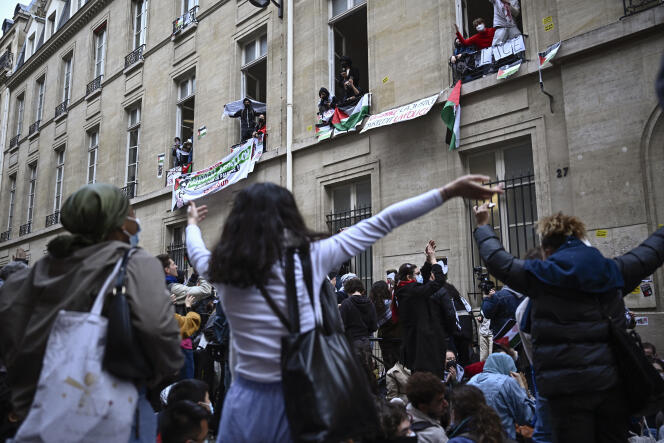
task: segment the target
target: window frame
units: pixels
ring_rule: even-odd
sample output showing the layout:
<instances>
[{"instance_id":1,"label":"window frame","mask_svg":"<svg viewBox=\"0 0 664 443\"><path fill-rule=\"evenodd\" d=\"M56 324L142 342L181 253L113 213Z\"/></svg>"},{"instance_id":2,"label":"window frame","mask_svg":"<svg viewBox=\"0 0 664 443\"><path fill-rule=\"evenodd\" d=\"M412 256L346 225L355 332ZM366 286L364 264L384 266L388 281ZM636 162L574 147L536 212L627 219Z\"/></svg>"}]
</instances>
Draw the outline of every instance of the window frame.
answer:
<instances>
[{"instance_id":1,"label":"window frame","mask_svg":"<svg viewBox=\"0 0 664 443\"><path fill-rule=\"evenodd\" d=\"M57 23L57 10L56 10L47 18L47 22L46 24L47 26L48 38L52 37L57 31L56 29Z\"/></svg>"},{"instance_id":2,"label":"window frame","mask_svg":"<svg viewBox=\"0 0 664 443\"><path fill-rule=\"evenodd\" d=\"M125 187L132 183L134 184L134 195L136 195L136 188L138 184L138 169L140 161L139 158L141 114L141 108L140 104L127 109L128 118L127 141L125 168ZM135 149L136 154L134 163L129 164L130 156L130 152L132 148ZM129 171L132 166L134 167L134 180L129 182ZM131 147L131 140L132 132L136 132L136 145ZM132 116L134 111L136 111L137 119L133 124L132 122Z\"/></svg>"},{"instance_id":3,"label":"window frame","mask_svg":"<svg viewBox=\"0 0 664 443\"><path fill-rule=\"evenodd\" d=\"M107 27L105 22L94 31L94 37L93 80L105 74L105 57L107 42Z\"/></svg>"},{"instance_id":4,"label":"window frame","mask_svg":"<svg viewBox=\"0 0 664 443\"><path fill-rule=\"evenodd\" d=\"M96 176L98 161L99 135L99 131L98 127L88 131L88 155L87 178L87 184L94 184L96 181ZM94 160L95 161L91 162L92 154L94 156ZM92 180L90 174L91 169L92 171Z\"/></svg>"},{"instance_id":5,"label":"window frame","mask_svg":"<svg viewBox=\"0 0 664 443\"><path fill-rule=\"evenodd\" d=\"M183 143L186 141L182 133L182 123L183 110L182 108L184 104L196 96L196 72L194 71L176 80L177 95L178 99L176 105L176 128L175 135L180 138ZM187 95L181 96L182 85L186 83L186 87ZM192 128L192 140L195 127L195 122ZM194 103L194 109L195 107L195 101Z\"/></svg>"},{"instance_id":6,"label":"window frame","mask_svg":"<svg viewBox=\"0 0 664 443\"><path fill-rule=\"evenodd\" d=\"M246 71L264 62L266 63L265 82L266 96L265 100L267 101L267 59L269 50L268 47L269 43L268 41L267 30L263 30L250 39L241 44L242 50L242 64L240 69L241 73L241 94L243 98L249 96L248 91L248 85L247 76L252 77L256 82L257 89L260 90L260 84L257 78ZM247 62L247 47L253 43L254 45L254 57L251 61ZM252 93L251 97L258 101L259 94L256 92ZM262 42L265 38L265 52L262 54Z\"/></svg>"},{"instance_id":7,"label":"window frame","mask_svg":"<svg viewBox=\"0 0 664 443\"><path fill-rule=\"evenodd\" d=\"M185 14L192 9L198 6L199 6L199 0L182 0L181 3L180 14L181 16ZM188 4L191 3L186 9L184 4Z\"/></svg>"},{"instance_id":8,"label":"window frame","mask_svg":"<svg viewBox=\"0 0 664 443\"><path fill-rule=\"evenodd\" d=\"M54 193L53 209L53 213L59 212L62 202L64 179L65 153L65 148L63 147L56 150L56 166Z\"/></svg>"},{"instance_id":9,"label":"window frame","mask_svg":"<svg viewBox=\"0 0 664 443\"><path fill-rule=\"evenodd\" d=\"M12 227L14 216L16 199L17 181L17 174L16 173L9 175L9 204L8 213L7 230L10 230Z\"/></svg>"},{"instance_id":10,"label":"window frame","mask_svg":"<svg viewBox=\"0 0 664 443\"><path fill-rule=\"evenodd\" d=\"M339 32L335 28L335 24L356 13L363 8L367 8L367 0L359 0L359 4L355 4L355 0L347 0L347 8L342 12L333 16L333 0L328 0L328 84L328 88L331 94L335 96L336 84L336 72L335 68L336 56L335 32ZM346 38L343 34L339 33L341 35L343 44L343 50L342 54L346 52ZM368 89L368 73L365 81Z\"/></svg>"},{"instance_id":11,"label":"window frame","mask_svg":"<svg viewBox=\"0 0 664 443\"><path fill-rule=\"evenodd\" d=\"M45 84L46 76L44 75L36 80L37 86L37 91L35 109L35 122L41 121L43 116L43 110L45 90Z\"/></svg>"},{"instance_id":12,"label":"window frame","mask_svg":"<svg viewBox=\"0 0 664 443\"><path fill-rule=\"evenodd\" d=\"M35 50L36 40L36 32L33 32L27 39L27 44L28 46L27 51L27 55L26 59L30 57L34 54Z\"/></svg>"},{"instance_id":13,"label":"window frame","mask_svg":"<svg viewBox=\"0 0 664 443\"><path fill-rule=\"evenodd\" d=\"M20 136L22 132L24 115L25 109L25 92L23 92L17 96L16 101L17 99L17 105L16 103L17 108L16 112L15 133L16 136Z\"/></svg>"},{"instance_id":14,"label":"window frame","mask_svg":"<svg viewBox=\"0 0 664 443\"><path fill-rule=\"evenodd\" d=\"M132 50L136 50L141 46L146 44L147 39L146 37L147 31L148 9L149 5L148 0L133 0L132 3Z\"/></svg>"},{"instance_id":15,"label":"window frame","mask_svg":"<svg viewBox=\"0 0 664 443\"><path fill-rule=\"evenodd\" d=\"M27 196L28 200L26 218L26 223L32 223L34 219L34 206L36 193L37 177L37 162L28 165L29 172L28 191Z\"/></svg>"},{"instance_id":16,"label":"window frame","mask_svg":"<svg viewBox=\"0 0 664 443\"><path fill-rule=\"evenodd\" d=\"M68 105L71 98L71 91L73 71L73 55L74 54L70 53L62 59L64 64L63 67L62 97L62 102L67 102Z\"/></svg>"}]
</instances>

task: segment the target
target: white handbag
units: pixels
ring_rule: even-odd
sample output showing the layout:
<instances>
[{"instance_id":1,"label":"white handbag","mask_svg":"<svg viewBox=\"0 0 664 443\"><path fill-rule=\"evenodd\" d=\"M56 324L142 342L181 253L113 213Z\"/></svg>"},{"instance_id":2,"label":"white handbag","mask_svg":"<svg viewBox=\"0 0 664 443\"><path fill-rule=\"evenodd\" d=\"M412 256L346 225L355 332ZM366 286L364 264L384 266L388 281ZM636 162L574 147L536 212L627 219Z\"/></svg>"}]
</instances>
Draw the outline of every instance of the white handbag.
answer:
<instances>
[{"instance_id":1,"label":"white handbag","mask_svg":"<svg viewBox=\"0 0 664 443\"><path fill-rule=\"evenodd\" d=\"M15 443L32 442L76 442L115 443L128 441L138 399L137 389L132 382L120 379L105 371L102 366L106 340L107 320L101 314L106 293L121 265L121 258L103 285L90 312L59 311L49 336L41 372L34 399L28 414L15 436Z\"/></svg>"}]
</instances>

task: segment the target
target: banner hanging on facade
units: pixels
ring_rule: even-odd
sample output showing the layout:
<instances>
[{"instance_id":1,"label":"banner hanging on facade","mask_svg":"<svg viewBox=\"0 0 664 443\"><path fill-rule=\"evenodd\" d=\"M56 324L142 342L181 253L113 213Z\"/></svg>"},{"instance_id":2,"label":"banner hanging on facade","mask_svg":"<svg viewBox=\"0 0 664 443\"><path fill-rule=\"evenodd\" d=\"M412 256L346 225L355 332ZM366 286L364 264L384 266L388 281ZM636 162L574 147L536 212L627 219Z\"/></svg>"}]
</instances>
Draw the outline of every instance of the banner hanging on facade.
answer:
<instances>
[{"instance_id":1,"label":"banner hanging on facade","mask_svg":"<svg viewBox=\"0 0 664 443\"><path fill-rule=\"evenodd\" d=\"M413 119L427 114L436 102L440 93L419 100L418 101L374 115L371 115L360 132L363 133L371 129Z\"/></svg>"},{"instance_id":2,"label":"banner hanging on facade","mask_svg":"<svg viewBox=\"0 0 664 443\"><path fill-rule=\"evenodd\" d=\"M172 209L181 208L188 202L219 191L247 177L262 154L262 142L257 150L257 144L254 139L250 139L237 148L222 160L205 169L181 176L175 179L173 186L172 199Z\"/></svg>"}]
</instances>

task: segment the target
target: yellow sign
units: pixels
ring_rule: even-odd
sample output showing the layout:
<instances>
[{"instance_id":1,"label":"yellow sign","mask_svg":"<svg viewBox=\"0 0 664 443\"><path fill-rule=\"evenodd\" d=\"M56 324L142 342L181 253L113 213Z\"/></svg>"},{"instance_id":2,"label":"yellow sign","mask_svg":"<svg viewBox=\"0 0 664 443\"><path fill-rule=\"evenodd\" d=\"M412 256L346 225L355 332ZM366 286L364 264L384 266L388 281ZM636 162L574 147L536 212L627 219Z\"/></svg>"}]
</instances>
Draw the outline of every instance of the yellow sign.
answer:
<instances>
[{"instance_id":1,"label":"yellow sign","mask_svg":"<svg viewBox=\"0 0 664 443\"><path fill-rule=\"evenodd\" d=\"M307 131L312 131L313 127L314 126L311 125L307 126Z\"/></svg>"},{"instance_id":2,"label":"yellow sign","mask_svg":"<svg viewBox=\"0 0 664 443\"><path fill-rule=\"evenodd\" d=\"M383 78L382 81L383 84L387 83L389 80L389 76L388 78L387 76Z\"/></svg>"},{"instance_id":3,"label":"yellow sign","mask_svg":"<svg viewBox=\"0 0 664 443\"><path fill-rule=\"evenodd\" d=\"M638 285L631 293L631 294L635 294L637 295L641 293L640 288Z\"/></svg>"},{"instance_id":4,"label":"yellow sign","mask_svg":"<svg viewBox=\"0 0 664 443\"><path fill-rule=\"evenodd\" d=\"M542 21L544 28L544 29L546 32L550 31L554 29L554 25L552 16L549 16L544 18L543 17Z\"/></svg>"},{"instance_id":5,"label":"yellow sign","mask_svg":"<svg viewBox=\"0 0 664 443\"><path fill-rule=\"evenodd\" d=\"M596 231L596 237L607 237L608 232L609 231L600 229Z\"/></svg>"}]
</instances>

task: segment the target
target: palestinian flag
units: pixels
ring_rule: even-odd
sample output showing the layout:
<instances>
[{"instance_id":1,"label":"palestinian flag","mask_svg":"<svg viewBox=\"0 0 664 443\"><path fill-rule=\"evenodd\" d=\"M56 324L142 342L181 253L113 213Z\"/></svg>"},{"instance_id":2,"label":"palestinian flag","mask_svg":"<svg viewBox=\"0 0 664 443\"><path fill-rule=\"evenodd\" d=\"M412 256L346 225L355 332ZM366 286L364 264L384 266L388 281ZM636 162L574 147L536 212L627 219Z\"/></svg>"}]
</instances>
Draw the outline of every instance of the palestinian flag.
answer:
<instances>
[{"instance_id":1,"label":"palestinian flag","mask_svg":"<svg viewBox=\"0 0 664 443\"><path fill-rule=\"evenodd\" d=\"M519 334L519 330L517 322L513 319L509 319L503 326L498 333L494 338L494 342L502 338L506 338L508 342L510 347L514 349L521 343L521 338Z\"/></svg>"},{"instance_id":2,"label":"palestinian flag","mask_svg":"<svg viewBox=\"0 0 664 443\"><path fill-rule=\"evenodd\" d=\"M451 92L442 110L441 117L448 129L448 136L445 141L449 141L449 150L457 149L459 145L460 109L460 104L461 80L459 80Z\"/></svg>"},{"instance_id":3,"label":"palestinian flag","mask_svg":"<svg viewBox=\"0 0 664 443\"><path fill-rule=\"evenodd\" d=\"M331 120L332 126L338 131L347 131L354 130L356 126L360 124L364 118L369 113L370 95L368 94L364 94L355 106L337 107Z\"/></svg>"},{"instance_id":4,"label":"palestinian flag","mask_svg":"<svg viewBox=\"0 0 664 443\"><path fill-rule=\"evenodd\" d=\"M315 130L317 141L321 142L320 141L328 139L332 136L334 128L331 124L331 120L335 113L335 110L327 110L321 117L319 114Z\"/></svg>"},{"instance_id":5,"label":"palestinian flag","mask_svg":"<svg viewBox=\"0 0 664 443\"><path fill-rule=\"evenodd\" d=\"M561 41L550 46L543 52L538 52L539 60L539 69L544 67L554 58L558 51L561 45Z\"/></svg>"},{"instance_id":6,"label":"palestinian flag","mask_svg":"<svg viewBox=\"0 0 664 443\"><path fill-rule=\"evenodd\" d=\"M206 126L202 126L202 127L198 129L198 139L200 139L206 135L207 134L207 130Z\"/></svg>"},{"instance_id":7,"label":"palestinian flag","mask_svg":"<svg viewBox=\"0 0 664 443\"><path fill-rule=\"evenodd\" d=\"M497 74L497 79L505 79L511 76L517 72L520 69L521 63L520 59L519 61L515 62L511 64L500 67Z\"/></svg>"}]
</instances>

